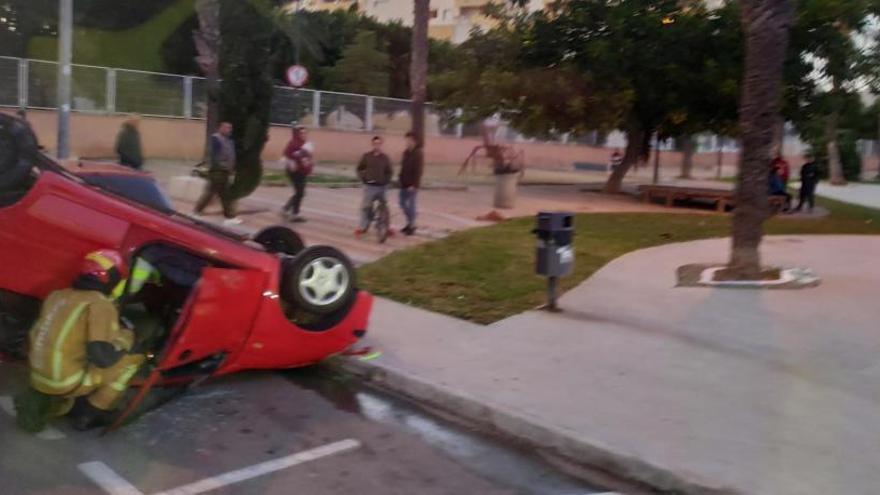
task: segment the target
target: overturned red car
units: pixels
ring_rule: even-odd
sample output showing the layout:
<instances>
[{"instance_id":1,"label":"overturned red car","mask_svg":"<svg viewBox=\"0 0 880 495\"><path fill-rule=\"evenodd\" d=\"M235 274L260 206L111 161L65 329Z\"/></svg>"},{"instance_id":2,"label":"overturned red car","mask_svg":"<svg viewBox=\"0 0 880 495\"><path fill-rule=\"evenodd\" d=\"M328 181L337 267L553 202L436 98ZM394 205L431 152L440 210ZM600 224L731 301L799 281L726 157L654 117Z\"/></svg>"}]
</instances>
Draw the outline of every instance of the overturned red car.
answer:
<instances>
[{"instance_id":1,"label":"overturned red car","mask_svg":"<svg viewBox=\"0 0 880 495\"><path fill-rule=\"evenodd\" d=\"M298 235L284 227L271 227L253 236L240 235L176 212L151 176L115 165L78 163L65 167L38 152L31 130L21 121L0 113L0 354L22 357L27 331L43 299L52 291L69 286L82 256L98 248L113 248L123 253L132 267L150 266L156 275L135 290L130 280L119 300L120 315L132 325L149 353L151 368L150 384L186 380L250 369L273 369L306 366L348 349L366 332L373 296L357 289L353 266L343 253L329 246L304 247Z\"/></svg>"}]
</instances>

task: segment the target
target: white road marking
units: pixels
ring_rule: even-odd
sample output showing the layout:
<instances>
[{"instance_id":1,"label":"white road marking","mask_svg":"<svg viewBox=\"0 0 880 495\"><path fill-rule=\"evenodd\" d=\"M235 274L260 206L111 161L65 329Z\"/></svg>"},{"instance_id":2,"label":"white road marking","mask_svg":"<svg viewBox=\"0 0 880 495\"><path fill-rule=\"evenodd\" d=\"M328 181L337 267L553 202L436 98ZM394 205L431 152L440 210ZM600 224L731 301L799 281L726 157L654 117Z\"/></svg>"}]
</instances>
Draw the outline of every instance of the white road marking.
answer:
<instances>
[{"instance_id":1,"label":"white road marking","mask_svg":"<svg viewBox=\"0 0 880 495\"><path fill-rule=\"evenodd\" d=\"M66 438L66 435L60 431L52 427L48 427L35 435L42 440L58 440ZM0 408L15 419L16 413L14 406L13 398L6 396L0 396Z\"/></svg>"},{"instance_id":2,"label":"white road marking","mask_svg":"<svg viewBox=\"0 0 880 495\"><path fill-rule=\"evenodd\" d=\"M102 462L95 461L81 464L77 468L109 495L143 495L143 493L123 478Z\"/></svg>"},{"instance_id":3,"label":"white road marking","mask_svg":"<svg viewBox=\"0 0 880 495\"><path fill-rule=\"evenodd\" d=\"M196 495L262 476L308 462L358 448L362 445L359 441L352 439L344 440L244 468L157 493L156 495ZM109 495L142 495L144 494L101 462L91 462L78 465L81 471Z\"/></svg>"}]
</instances>

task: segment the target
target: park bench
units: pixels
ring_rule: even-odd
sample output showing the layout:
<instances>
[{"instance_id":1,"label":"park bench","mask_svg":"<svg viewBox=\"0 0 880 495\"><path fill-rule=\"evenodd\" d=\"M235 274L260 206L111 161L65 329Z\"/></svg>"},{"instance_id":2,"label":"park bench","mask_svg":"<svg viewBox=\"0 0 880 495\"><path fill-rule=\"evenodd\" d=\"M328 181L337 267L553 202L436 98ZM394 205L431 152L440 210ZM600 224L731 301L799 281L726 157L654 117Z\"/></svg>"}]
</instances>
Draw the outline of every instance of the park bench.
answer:
<instances>
[{"instance_id":1,"label":"park bench","mask_svg":"<svg viewBox=\"0 0 880 495\"><path fill-rule=\"evenodd\" d=\"M698 187L663 185L639 185L638 190L643 202L649 203L658 198L664 200L665 206L672 207L676 200L700 200L715 203L717 212L725 212L728 206L735 207L734 190ZM774 212L782 211L785 202L784 198L779 196L770 196L769 201L770 205Z\"/></svg>"}]
</instances>

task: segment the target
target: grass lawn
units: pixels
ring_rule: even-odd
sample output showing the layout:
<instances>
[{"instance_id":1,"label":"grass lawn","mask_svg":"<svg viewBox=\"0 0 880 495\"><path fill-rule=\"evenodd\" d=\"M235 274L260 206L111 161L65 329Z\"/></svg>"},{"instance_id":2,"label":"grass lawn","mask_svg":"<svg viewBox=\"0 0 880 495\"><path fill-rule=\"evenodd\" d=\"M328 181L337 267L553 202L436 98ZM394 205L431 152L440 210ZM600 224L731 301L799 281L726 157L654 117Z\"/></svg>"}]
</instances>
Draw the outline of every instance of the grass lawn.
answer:
<instances>
[{"instance_id":1,"label":"grass lawn","mask_svg":"<svg viewBox=\"0 0 880 495\"><path fill-rule=\"evenodd\" d=\"M313 185L356 185L360 183L351 177L325 174L313 174L308 177L308 184ZM268 172L263 174L261 184L265 186L291 186L286 174L279 172Z\"/></svg>"},{"instance_id":2,"label":"grass lawn","mask_svg":"<svg viewBox=\"0 0 880 495\"><path fill-rule=\"evenodd\" d=\"M512 220L501 224L457 233L443 240L396 252L361 269L359 275L361 286L375 294L434 311L485 324L534 308L544 302L545 279L534 274L535 240L531 232L535 220L531 217ZM628 252L656 245L729 235L730 216L671 213L597 213L577 215L575 244L576 250L575 274L560 280L563 291L576 286L610 261ZM880 234L880 211L820 198L818 202L832 213L827 217L819 219L774 218L765 224L766 234ZM718 262L726 261L726 253L719 253Z\"/></svg>"},{"instance_id":3,"label":"grass lawn","mask_svg":"<svg viewBox=\"0 0 880 495\"><path fill-rule=\"evenodd\" d=\"M140 26L126 30L112 31L77 27L74 31L74 48L73 63L80 64L136 69L151 71L163 71L165 65L161 57L161 45L188 17L194 14L194 0L179 0ZM57 41L55 37L44 36L32 38L29 45L29 55L34 58L53 61L57 59Z\"/></svg>"}]
</instances>

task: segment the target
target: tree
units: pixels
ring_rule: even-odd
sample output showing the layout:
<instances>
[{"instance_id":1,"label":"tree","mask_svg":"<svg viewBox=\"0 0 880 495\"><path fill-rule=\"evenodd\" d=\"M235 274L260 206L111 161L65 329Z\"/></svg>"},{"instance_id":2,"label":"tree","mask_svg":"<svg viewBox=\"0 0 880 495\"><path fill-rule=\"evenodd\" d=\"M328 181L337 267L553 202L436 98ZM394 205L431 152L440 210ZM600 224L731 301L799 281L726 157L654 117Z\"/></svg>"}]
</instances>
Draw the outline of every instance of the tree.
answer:
<instances>
[{"instance_id":1,"label":"tree","mask_svg":"<svg viewBox=\"0 0 880 495\"><path fill-rule=\"evenodd\" d=\"M746 53L739 123L742 143L741 162L735 195L736 203L732 226L732 247L729 267L733 276L743 279L757 279L761 271L759 247L763 233L763 223L769 215L767 183L768 165L771 157L774 129L780 110L783 73L790 28L793 22L793 9L789 0L743 0L741 17L745 41Z\"/></svg>"},{"instance_id":2,"label":"tree","mask_svg":"<svg viewBox=\"0 0 880 495\"><path fill-rule=\"evenodd\" d=\"M220 48L220 0L197 0L196 7L199 24L199 30L193 32L194 41L198 55L195 60L205 77L206 97L205 132L205 140L204 155L206 160L210 152L210 136L217 129L218 123L219 78Z\"/></svg>"},{"instance_id":3,"label":"tree","mask_svg":"<svg viewBox=\"0 0 880 495\"><path fill-rule=\"evenodd\" d=\"M388 54L379 49L376 34L370 31L361 31L356 37L353 43L344 49L342 57L335 66L327 70L328 82L332 90L383 96L387 95L389 84L389 75L388 71L389 59Z\"/></svg>"},{"instance_id":4,"label":"tree","mask_svg":"<svg viewBox=\"0 0 880 495\"><path fill-rule=\"evenodd\" d=\"M418 143L423 144L425 132L425 105L427 94L428 56L429 47L428 36L428 27L430 15L430 0L414 0L414 23L412 31L410 75L412 129Z\"/></svg>"},{"instance_id":5,"label":"tree","mask_svg":"<svg viewBox=\"0 0 880 495\"><path fill-rule=\"evenodd\" d=\"M233 123L237 157L235 180L231 189L234 196L238 198L248 196L259 184L262 173L261 155L267 139L273 88L272 80L273 54L280 38L271 19L270 5L265 0L220 0L220 30L221 36L219 66L219 74L222 81L219 97L219 119Z\"/></svg>"},{"instance_id":6,"label":"tree","mask_svg":"<svg viewBox=\"0 0 880 495\"><path fill-rule=\"evenodd\" d=\"M871 14L875 13L878 7L873 0L840 0L832 2L816 0L802 0L799 5L796 30L802 30L808 33L796 47L796 56L806 61L813 72L811 79L818 80L818 84L811 85L812 91L802 96L797 112L793 117L801 132L806 128L815 127L817 121L821 122L823 132L821 138L813 141L824 148L821 154L827 157L830 179L832 184L845 184L845 180L839 143L844 107L856 97L865 79L874 75L875 67L869 54L870 47L864 41L873 27Z\"/></svg>"},{"instance_id":7,"label":"tree","mask_svg":"<svg viewBox=\"0 0 880 495\"><path fill-rule=\"evenodd\" d=\"M730 34L714 25L730 19L727 9L711 12L698 1L603 0L599 1L561 0L543 11L532 14L519 13L501 20L499 27L487 34L475 36L462 47L478 56L479 63L467 59L453 75L436 78L446 102L471 103L476 114L498 109L498 102L510 109L507 113L518 130L537 135L580 134L586 131L622 129L628 138L623 163L611 175L604 190L617 193L629 168L649 152L652 134L662 138L691 133L735 120L738 63L729 63L732 54L741 53Z\"/></svg>"},{"instance_id":8,"label":"tree","mask_svg":"<svg viewBox=\"0 0 880 495\"><path fill-rule=\"evenodd\" d=\"M0 15L3 19L0 23L0 55L19 57L28 57L27 51L28 43L31 37L45 35L57 36L58 2L53 0L0 0Z\"/></svg>"}]
</instances>

